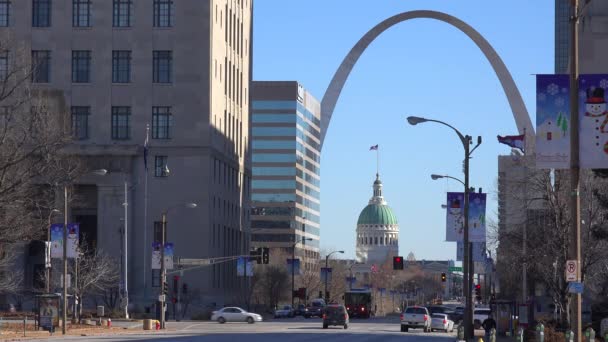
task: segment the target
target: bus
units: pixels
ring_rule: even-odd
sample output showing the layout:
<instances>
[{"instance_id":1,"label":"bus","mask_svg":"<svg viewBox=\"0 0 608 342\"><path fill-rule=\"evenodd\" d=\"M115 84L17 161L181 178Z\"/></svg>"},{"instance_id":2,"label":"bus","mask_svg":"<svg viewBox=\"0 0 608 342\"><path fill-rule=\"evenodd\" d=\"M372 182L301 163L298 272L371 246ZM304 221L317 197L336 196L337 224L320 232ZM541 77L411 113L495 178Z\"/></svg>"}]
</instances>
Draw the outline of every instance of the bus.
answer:
<instances>
[{"instance_id":1,"label":"bus","mask_svg":"<svg viewBox=\"0 0 608 342\"><path fill-rule=\"evenodd\" d=\"M354 317L369 318L371 313L372 307L372 296L370 290L362 289L352 289L345 292L344 297L344 303L348 313L351 318Z\"/></svg>"}]
</instances>

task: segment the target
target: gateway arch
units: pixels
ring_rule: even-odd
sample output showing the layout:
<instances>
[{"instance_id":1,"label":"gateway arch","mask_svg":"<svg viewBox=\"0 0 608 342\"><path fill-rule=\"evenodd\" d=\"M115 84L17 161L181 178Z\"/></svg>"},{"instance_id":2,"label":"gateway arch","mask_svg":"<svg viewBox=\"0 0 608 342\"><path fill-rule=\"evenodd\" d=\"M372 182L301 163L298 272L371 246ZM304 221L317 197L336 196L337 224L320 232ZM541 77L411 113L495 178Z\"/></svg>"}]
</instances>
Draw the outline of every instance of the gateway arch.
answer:
<instances>
[{"instance_id":1,"label":"gateway arch","mask_svg":"<svg viewBox=\"0 0 608 342\"><path fill-rule=\"evenodd\" d=\"M400 13L381 22L366 33L355 45L344 59L332 79L321 101L321 127L322 131L321 144L323 143L332 115L341 92L347 79L355 64L368 46L383 32L394 25L410 19L424 18L435 19L450 24L463 32L478 46L490 63L499 79L510 106L520 135L526 133L529 147L533 147L534 141L534 128L519 91L509 71L497 53L483 36L468 24L453 16L441 12L426 10L418 10Z\"/></svg>"}]
</instances>

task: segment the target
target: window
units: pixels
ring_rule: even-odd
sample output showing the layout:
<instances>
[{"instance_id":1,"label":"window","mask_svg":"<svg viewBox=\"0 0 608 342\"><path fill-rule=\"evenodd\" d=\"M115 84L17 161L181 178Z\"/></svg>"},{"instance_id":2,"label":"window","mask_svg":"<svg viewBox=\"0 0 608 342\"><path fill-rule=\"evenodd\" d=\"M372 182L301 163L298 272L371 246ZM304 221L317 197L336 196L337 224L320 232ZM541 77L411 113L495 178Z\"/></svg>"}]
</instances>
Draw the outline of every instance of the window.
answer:
<instances>
[{"instance_id":1,"label":"window","mask_svg":"<svg viewBox=\"0 0 608 342\"><path fill-rule=\"evenodd\" d=\"M88 139L88 118L90 114L90 106L71 106L72 132L72 136L77 140L84 140Z\"/></svg>"},{"instance_id":2,"label":"window","mask_svg":"<svg viewBox=\"0 0 608 342\"><path fill-rule=\"evenodd\" d=\"M131 52L132 51L112 51L112 83L129 83L130 81Z\"/></svg>"},{"instance_id":3,"label":"window","mask_svg":"<svg viewBox=\"0 0 608 342\"><path fill-rule=\"evenodd\" d=\"M132 0L113 0L113 27L130 27L131 25L133 11L132 8Z\"/></svg>"},{"instance_id":4,"label":"window","mask_svg":"<svg viewBox=\"0 0 608 342\"><path fill-rule=\"evenodd\" d=\"M72 14L73 24L72 22L73 27L91 27L91 0L73 0L72 9L73 13Z\"/></svg>"},{"instance_id":5,"label":"window","mask_svg":"<svg viewBox=\"0 0 608 342\"><path fill-rule=\"evenodd\" d=\"M171 83L172 71L172 51L153 51L153 83Z\"/></svg>"},{"instance_id":6,"label":"window","mask_svg":"<svg viewBox=\"0 0 608 342\"><path fill-rule=\"evenodd\" d=\"M8 27L10 24L10 15L11 1L9 0L0 0L0 27Z\"/></svg>"},{"instance_id":7,"label":"window","mask_svg":"<svg viewBox=\"0 0 608 342\"><path fill-rule=\"evenodd\" d=\"M117 140L126 140L130 139L130 122L131 108L126 106L112 106L112 139Z\"/></svg>"},{"instance_id":8,"label":"window","mask_svg":"<svg viewBox=\"0 0 608 342\"><path fill-rule=\"evenodd\" d=\"M0 52L0 82L3 82L8 76L8 51L2 51L4 52Z\"/></svg>"},{"instance_id":9,"label":"window","mask_svg":"<svg viewBox=\"0 0 608 342\"><path fill-rule=\"evenodd\" d=\"M32 66L33 70L32 75L32 82L37 83L50 83L50 51L44 50L38 50L36 51L32 51Z\"/></svg>"},{"instance_id":10,"label":"window","mask_svg":"<svg viewBox=\"0 0 608 342\"><path fill-rule=\"evenodd\" d=\"M168 157L166 156L155 156L155 177L167 177L169 174L168 170L167 161Z\"/></svg>"},{"instance_id":11,"label":"window","mask_svg":"<svg viewBox=\"0 0 608 342\"><path fill-rule=\"evenodd\" d=\"M153 107L152 130L152 139L170 139L171 137L172 118L171 107Z\"/></svg>"},{"instance_id":12,"label":"window","mask_svg":"<svg viewBox=\"0 0 608 342\"><path fill-rule=\"evenodd\" d=\"M72 83L90 83L91 56L91 51L72 51Z\"/></svg>"},{"instance_id":13,"label":"window","mask_svg":"<svg viewBox=\"0 0 608 342\"><path fill-rule=\"evenodd\" d=\"M174 15L173 0L154 0L154 27L172 27L173 25Z\"/></svg>"},{"instance_id":14,"label":"window","mask_svg":"<svg viewBox=\"0 0 608 342\"><path fill-rule=\"evenodd\" d=\"M51 23L51 0L33 0L32 13L32 27L50 27Z\"/></svg>"}]
</instances>

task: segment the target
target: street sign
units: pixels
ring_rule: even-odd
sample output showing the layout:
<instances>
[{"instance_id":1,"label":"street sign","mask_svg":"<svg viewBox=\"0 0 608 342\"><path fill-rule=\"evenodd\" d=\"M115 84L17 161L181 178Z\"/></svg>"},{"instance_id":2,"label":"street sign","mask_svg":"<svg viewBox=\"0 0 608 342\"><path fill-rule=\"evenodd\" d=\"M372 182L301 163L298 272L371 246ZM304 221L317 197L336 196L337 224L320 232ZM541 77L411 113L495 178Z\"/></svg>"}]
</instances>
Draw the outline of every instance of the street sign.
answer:
<instances>
[{"instance_id":1,"label":"street sign","mask_svg":"<svg viewBox=\"0 0 608 342\"><path fill-rule=\"evenodd\" d=\"M579 282L570 282L568 288L568 292L571 293L583 293L583 289L584 289L583 283Z\"/></svg>"},{"instance_id":2,"label":"street sign","mask_svg":"<svg viewBox=\"0 0 608 342\"><path fill-rule=\"evenodd\" d=\"M578 262L575 260L567 260L566 265L566 271L565 269L566 275L566 281L569 282L574 282L579 281L578 276L577 278L578 271L577 273L578 266Z\"/></svg>"},{"instance_id":3,"label":"street sign","mask_svg":"<svg viewBox=\"0 0 608 342\"><path fill-rule=\"evenodd\" d=\"M449 267L448 270L450 272L462 272L463 270L463 268L461 267Z\"/></svg>"},{"instance_id":4,"label":"street sign","mask_svg":"<svg viewBox=\"0 0 608 342\"><path fill-rule=\"evenodd\" d=\"M162 294L160 296L159 294L158 300L161 302L165 302L165 296L166 295Z\"/></svg>"}]
</instances>

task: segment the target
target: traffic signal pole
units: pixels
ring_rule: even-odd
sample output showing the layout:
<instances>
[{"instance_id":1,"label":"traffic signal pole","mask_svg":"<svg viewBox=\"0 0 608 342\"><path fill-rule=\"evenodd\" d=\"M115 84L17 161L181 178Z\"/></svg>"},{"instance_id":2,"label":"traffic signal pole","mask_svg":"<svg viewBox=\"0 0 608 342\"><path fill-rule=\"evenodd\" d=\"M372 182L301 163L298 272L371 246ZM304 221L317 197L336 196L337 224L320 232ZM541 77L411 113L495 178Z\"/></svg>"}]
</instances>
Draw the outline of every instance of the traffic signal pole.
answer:
<instances>
[{"instance_id":1,"label":"traffic signal pole","mask_svg":"<svg viewBox=\"0 0 608 342\"><path fill-rule=\"evenodd\" d=\"M165 330L165 306L166 300L165 296L166 288L166 279L167 273L166 275L165 260L165 252L164 248L165 244L166 224L166 214L167 213L163 212L162 217L161 245L161 286L159 298L160 312L160 328Z\"/></svg>"}]
</instances>

